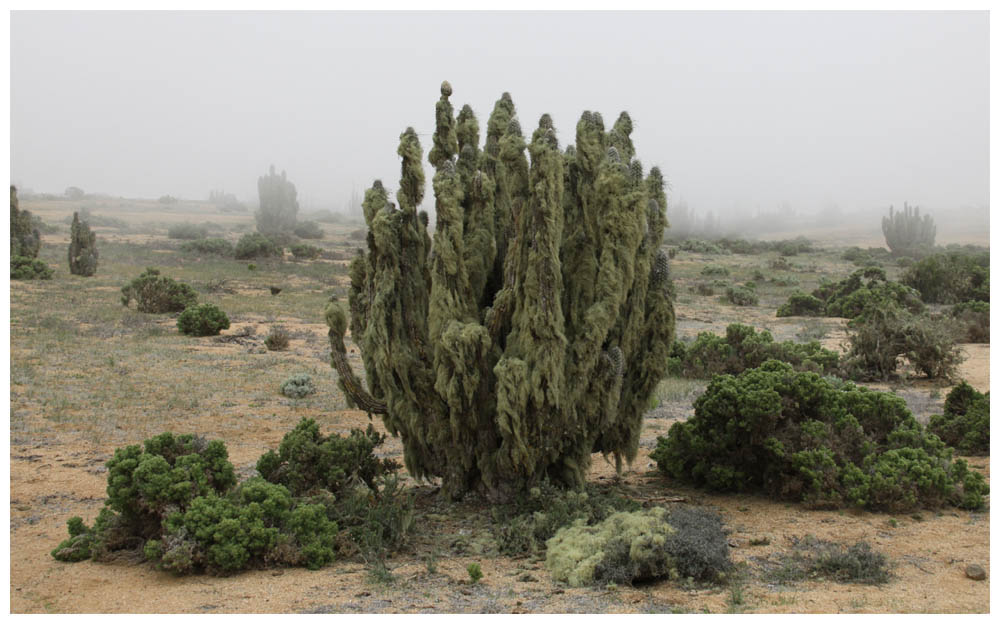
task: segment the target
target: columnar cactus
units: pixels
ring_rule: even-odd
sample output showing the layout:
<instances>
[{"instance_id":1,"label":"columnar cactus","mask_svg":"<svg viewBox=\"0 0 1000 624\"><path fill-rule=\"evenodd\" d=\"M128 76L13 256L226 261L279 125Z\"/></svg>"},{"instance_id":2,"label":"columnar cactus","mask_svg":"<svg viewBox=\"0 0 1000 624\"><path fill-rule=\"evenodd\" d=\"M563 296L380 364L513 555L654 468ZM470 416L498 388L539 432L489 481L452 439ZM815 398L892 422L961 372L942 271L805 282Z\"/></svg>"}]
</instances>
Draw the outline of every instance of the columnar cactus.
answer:
<instances>
[{"instance_id":1,"label":"columnar cactus","mask_svg":"<svg viewBox=\"0 0 1000 624\"><path fill-rule=\"evenodd\" d=\"M96 273L98 257L98 252L96 246L96 236L91 230L87 222L79 220L78 214L74 212L71 228L71 239L68 254L70 272L75 275L86 276L92 276Z\"/></svg>"},{"instance_id":2,"label":"columnar cactus","mask_svg":"<svg viewBox=\"0 0 1000 624\"><path fill-rule=\"evenodd\" d=\"M882 229L887 243L893 255L917 255L933 248L935 242L936 228L932 218L926 214L921 218L919 207L911 207L904 202L904 212L895 212L890 205L890 215L882 218Z\"/></svg>"},{"instance_id":3,"label":"columnar cactus","mask_svg":"<svg viewBox=\"0 0 1000 624\"><path fill-rule=\"evenodd\" d=\"M437 221L432 245L427 234L427 215L416 211L423 196L422 149L412 128L401 134L402 177L395 207L379 181L365 194L364 211L369 228L367 247L351 264L350 328L364 361L368 390L350 368L343 338L348 326L347 311L336 301L326 311L335 368L350 403L382 417L389 431L402 437L407 468L415 478L441 478L445 490L455 496L474 489L500 500L546 479L571 487L582 485L594 451L628 463L636 457L642 414L658 381L664 376L675 331L665 254L659 249L666 221L663 175L655 167L644 177L630 138L632 124L625 112L608 133L599 114L586 111L577 126L576 145L560 152L551 118L544 114L527 144L508 93L501 96L489 121L484 150L479 149L478 123L468 105L452 118L451 86L444 82L436 109L437 128L429 158L437 170L433 180Z\"/></svg>"},{"instance_id":4,"label":"columnar cactus","mask_svg":"<svg viewBox=\"0 0 1000 624\"><path fill-rule=\"evenodd\" d=\"M298 207L296 186L288 180L284 170L280 175L275 173L275 169L271 164L268 175L258 178L259 208L255 215L258 231L263 234L289 233L294 230L297 220Z\"/></svg>"},{"instance_id":5,"label":"columnar cactus","mask_svg":"<svg viewBox=\"0 0 1000 624\"><path fill-rule=\"evenodd\" d=\"M34 258L38 256L40 245L40 235L38 230L33 226L31 213L26 210L19 210L16 186L10 185L10 257Z\"/></svg>"}]
</instances>

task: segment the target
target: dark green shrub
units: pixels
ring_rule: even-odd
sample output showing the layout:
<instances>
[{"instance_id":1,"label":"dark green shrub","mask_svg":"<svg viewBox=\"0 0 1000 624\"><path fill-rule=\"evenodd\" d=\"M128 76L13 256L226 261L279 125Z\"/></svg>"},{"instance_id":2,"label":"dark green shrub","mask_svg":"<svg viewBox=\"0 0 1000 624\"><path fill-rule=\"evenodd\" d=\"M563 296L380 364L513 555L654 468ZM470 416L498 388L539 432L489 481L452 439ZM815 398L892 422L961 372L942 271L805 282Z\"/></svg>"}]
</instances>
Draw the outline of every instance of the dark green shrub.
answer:
<instances>
[{"instance_id":1,"label":"dark green shrub","mask_svg":"<svg viewBox=\"0 0 1000 624\"><path fill-rule=\"evenodd\" d=\"M718 265L708 265L703 267L700 273L705 276L729 276L729 271L726 267Z\"/></svg>"},{"instance_id":2,"label":"dark green shrub","mask_svg":"<svg viewBox=\"0 0 1000 624\"><path fill-rule=\"evenodd\" d=\"M305 421L283 440L281 453L290 454L285 461L271 451L260 460L273 468L270 477L296 475L311 481L308 498L295 495L285 485L254 476L238 485L224 445L195 436L164 433L138 445L117 449L108 464L108 497L92 528L76 517L67 522L70 536L51 553L61 561L106 560L113 551L137 548L159 568L179 574L203 571L213 574L229 574L248 568L295 565L316 569L332 562L340 546L341 525L363 554L367 545L375 544L382 559L390 548L401 546L412 523L412 501L399 490L394 463L377 459L370 451L385 438L372 433L353 432L350 438L322 438L310 430L311 421ZM309 433L310 445L300 434L307 429Z\"/></svg>"},{"instance_id":3,"label":"dark green shrub","mask_svg":"<svg viewBox=\"0 0 1000 624\"><path fill-rule=\"evenodd\" d=\"M826 306L823 301L811 295L799 292L796 292L791 295L786 303L781 305L777 311L777 317L800 316L824 316Z\"/></svg>"},{"instance_id":4,"label":"dark green shrub","mask_svg":"<svg viewBox=\"0 0 1000 624\"><path fill-rule=\"evenodd\" d=\"M988 455L990 439L990 404L989 393L981 394L964 381L950 391L946 399L943 414L932 416L928 425L928 430L938 436L947 444L954 447L964 454Z\"/></svg>"},{"instance_id":5,"label":"dark green shrub","mask_svg":"<svg viewBox=\"0 0 1000 624\"><path fill-rule=\"evenodd\" d=\"M975 301L989 302L989 252L959 252L955 251L931 255L910 266L903 274L900 281L918 291L922 300L927 303L941 303L945 304Z\"/></svg>"},{"instance_id":6,"label":"dark green shrub","mask_svg":"<svg viewBox=\"0 0 1000 624\"><path fill-rule=\"evenodd\" d=\"M377 432L371 424L365 432L354 428L347 438L335 435L322 436L315 421L304 418L293 430L284 436L277 453L270 451L261 457L257 464L257 471L268 481L285 485L296 497L322 488L336 494L352 484L363 484L377 492L377 479L381 476L395 471L398 466L393 460L378 459L372 451L384 442L385 436Z\"/></svg>"},{"instance_id":7,"label":"dark green shrub","mask_svg":"<svg viewBox=\"0 0 1000 624\"><path fill-rule=\"evenodd\" d=\"M238 242L234 251L235 258L241 259L280 257L282 254L282 249L268 238L258 232L254 232L243 235Z\"/></svg>"},{"instance_id":8,"label":"dark green shrub","mask_svg":"<svg viewBox=\"0 0 1000 624\"><path fill-rule=\"evenodd\" d=\"M714 243L708 241L696 239L688 239L681 242L679 246L680 250L692 253L698 253L714 255L728 255L730 252L726 249Z\"/></svg>"},{"instance_id":9,"label":"dark green shrub","mask_svg":"<svg viewBox=\"0 0 1000 624\"><path fill-rule=\"evenodd\" d=\"M885 248L872 248L862 249L856 246L853 246L844 251L841 258L862 267L876 265L889 259L890 254Z\"/></svg>"},{"instance_id":10,"label":"dark green shrub","mask_svg":"<svg viewBox=\"0 0 1000 624\"><path fill-rule=\"evenodd\" d=\"M53 270L43 261L33 257L13 256L10 261L11 263L10 280L52 279L53 275Z\"/></svg>"},{"instance_id":11,"label":"dark green shrub","mask_svg":"<svg viewBox=\"0 0 1000 624\"><path fill-rule=\"evenodd\" d=\"M470 583L475 584L481 580L483 576L480 564L473 562L475 563L470 563L467 567L467 572L469 576Z\"/></svg>"},{"instance_id":12,"label":"dark green shrub","mask_svg":"<svg viewBox=\"0 0 1000 624\"><path fill-rule=\"evenodd\" d=\"M951 315L960 326L961 340L972 343L990 343L989 303L980 301L967 301L954 306L951 311Z\"/></svg>"},{"instance_id":13,"label":"dark green shrub","mask_svg":"<svg viewBox=\"0 0 1000 624\"><path fill-rule=\"evenodd\" d=\"M96 246L96 236L91 230L86 221L79 221L77 213L74 213L71 228L71 239L68 252L69 269L72 275L92 276L96 273L98 258L98 252Z\"/></svg>"},{"instance_id":14,"label":"dark green shrub","mask_svg":"<svg viewBox=\"0 0 1000 624\"><path fill-rule=\"evenodd\" d=\"M727 288L726 295L726 299L732 304L740 306L753 306L758 304L759 298L754 290L745 286L732 286Z\"/></svg>"},{"instance_id":15,"label":"dark green shrub","mask_svg":"<svg viewBox=\"0 0 1000 624\"><path fill-rule=\"evenodd\" d=\"M793 269L792 264L783 256L779 256L778 258L774 259L769 262L769 268L773 271L789 271Z\"/></svg>"},{"instance_id":16,"label":"dark green shrub","mask_svg":"<svg viewBox=\"0 0 1000 624\"><path fill-rule=\"evenodd\" d=\"M294 234L300 238L307 239L322 239L324 236L324 232L320 225L315 221L304 221L298 223L294 229Z\"/></svg>"},{"instance_id":17,"label":"dark green shrub","mask_svg":"<svg viewBox=\"0 0 1000 624\"><path fill-rule=\"evenodd\" d=\"M128 306L132 300L136 301L138 311L146 313L158 313L179 312L196 303L197 295L189 285L181 283L160 274L159 270L150 267L122 289L122 304Z\"/></svg>"},{"instance_id":18,"label":"dark green shrub","mask_svg":"<svg viewBox=\"0 0 1000 624\"><path fill-rule=\"evenodd\" d=\"M180 333L193 336L209 336L218 335L221 330L230 328L230 322L226 314L214 304L205 303L189 306L179 316L177 324Z\"/></svg>"},{"instance_id":19,"label":"dark green shrub","mask_svg":"<svg viewBox=\"0 0 1000 624\"><path fill-rule=\"evenodd\" d=\"M829 508L852 505L874 509L904 510L924 506L975 504L988 489L981 475L969 472L963 462L951 462L951 451L934 435L923 431L899 397L806 373L795 372L789 364L769 360L758 368L746 370L738 376L721 375L714 378L705 393L695 401L695 417L673 425L651 455L661 471L674 478L720 491L761 491L773 497L800 501L812 507Z\"/></svg>"},{"instance_id":20,"label":"dark green shrub","mask_svg":"<svg viewBox=\"0 0 1000 624\"><path fill-rule=\"evenodd\" d=\"M312 245L301 243L295 243L290 248L291 252L296 259L314 259L319 257L322 252L321 248Z\"/></svg>"},{"instance_id":21,"label":"dark green shrub","mask_svg":"<svg viewBox=\"0 0 1000 624\"><path fill-rule=\"evenodd\" d=\"M725 338L709 332L702 332L691 345L687 346L676 340L669 355L668 366L671 375L700 379L705 379L717 374L738 374L747 369L759 366L769 359L779 360L792 365L795 369L831 374L837 370L840 358L836 352L822 348L818 342L796 343L791 341L775 342L768 331L757 332L753 327L739 324L728 325Z\"/></svg>"},{"instance_id":22,"label":"dark green shrub","mask_svg":"<svg viewBox=\"0 0 1000 624\"><path fill-rule=\"evenodd\" d=\"M281 394L287 397L292 398L300 399L315 393L316 389L310 375L303 373L299 373L291 376L282 383L280 389Z\"/></svg>"},{"instance_id":23,"label":"dark green shrub","mask_svg":"<svg viewBox=\"0 0 1000 624\"><path fill-rule=\"evenodd\" d=\"M197 240L192 240L184 243L180 246L180 250L189 253L194 253L206 255L217 255L227 257L234 256L235 252L234 246L227 240L220 238L204 238Z\"/></svg>"},{"instance_id":24,"label":"dark green shrub","mask_svg":"<svg viewBox=\"0 0 1000 624\"><path fill-rule=\"evenodd\" d=\"M174 225L168 227L168 238L173 239L190 240L203 239L208 236L208 231L206 227L202 225L198 225L190 223L183 223Z\"/></svg>"},{"instance_id":25,"label":"dark green shrub","mask_svg":"<svg viewBox=\"0 0 1000 624\"><path fill-rule=\"evenodd\" d=\"M290 343L290 336L287 330L280 326L273 326L270 330L264 341L265 345L269 351L286 351Z\"/></svg>"}]
</instances>

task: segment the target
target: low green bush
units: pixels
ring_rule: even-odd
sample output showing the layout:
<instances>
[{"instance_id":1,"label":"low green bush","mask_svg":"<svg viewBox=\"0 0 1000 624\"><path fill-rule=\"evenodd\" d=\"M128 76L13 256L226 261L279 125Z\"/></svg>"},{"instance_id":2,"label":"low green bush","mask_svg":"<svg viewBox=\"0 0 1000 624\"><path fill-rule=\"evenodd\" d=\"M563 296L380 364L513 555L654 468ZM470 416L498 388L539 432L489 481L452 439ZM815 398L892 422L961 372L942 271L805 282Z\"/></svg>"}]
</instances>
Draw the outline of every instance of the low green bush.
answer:
<instances>
[{"instance_id":1,"label":"low green bush","mask_svg":"<svg viewBox=\"0 0 1000 624\"><path fill-rule=\"evenodd\" d=\"M952 307L950 314L960 326L960 339L965 342L976 343L990 343L990 332L989 303L981 301L965 301Z\"/></svg>"},{"instance_id":2,"label":"low green bush","mask_svg":"<svg viewBox=\"0 0 1000 624\"><path fill-rule=\"evenodd\" d=\"M726 299L731 303L738 306L754 306L759 303L759 299L754 289L744 286L729 286L726 292Z\"/></svg>"},{"instance_id":3,"label":"low green bush","mask_svg":"<svg viewBox=\"0 0 1000 624\"><path fill-rule=\"evenodd\" d=\"M167 235L171 239L191 240L200 239L205 239L208 235L208 231L205 226L188 223L181 223L169 227Z\"/></svg>"},{"instance_id":4,"label":"low green bush","mask_svg":"<svg viewBox=\"0 0 1000 624\"><path fill-rule=\"evenodd\" d=\"M795 372L789 364L770 360L758 368L746 370L738 376L717 375L695 403L695 416L672 426L667 437L659 437L651 457L666 475L712 490L745 492L758 491L780 499L796 500L815 508L851 506L894 511L951 504L972 509L982 505L982 495L989 491L981 474L970 472L963 460L952 461L952 451L937 436L922 429L899 397L804 372Z\"/></svg>"},{"instance_id":5,"label":"low green bush","mask_svg":"<svg viewBox=\"0 0 1000 624\"><path fill-rule=\"evenodd\" d=\"M122 288L122 304L128 307L132 299L136 301L138 311L146 313L160 313L179 312L196 303L198 294L188 285L174 280L160 274L160 270L150 267L138 277Z\"/></svg>"},{"instance_id":6,"label":"low green bush","mask_svg":"<svg viewBox=\"0 0 1000 624\"><path fill-rule=\"evenodd\" d=\"M316 388L310 375L303 373L297 373L288 378L281 384L280 389L281 394L290 398L300 399L315 393Z\"/></svg>"},{"instance_id":7,"label":"low green bush","mask_svg":"<svg viewBox=\"0 0 1000 624\"><path fill-rule=\"evenodd\" d=\"M729 276L729 271L726 267L719 265L707 265L700 270L701 275L708 276Z\"/></svg>"},{"instance_id":8,"label":"low green bush","mask_svg":"<svg viewBox=\"0 0 1000 624\"><path fill-rule=\"evenodd\" d=\"M842 255L842 259L853 263L858 266L876 266L881 263L891 260L891 253L886 248L871 248L863 249L859 247L853 246L844 251Z\"/></svg>"},{"instance_id":9,"label":"low green bush","mask_svg":"<svg viewBox=\"0 0 1000 624\"><path fill-rule=\"evenodd\" d=\"M412 500L399 490L394 464L377 458L371 452L384 438L372 433L353 432L350 438L320 436L314 422L305 420L284 438L279 455L271 452L261 458L270 478L254 476L238 484L224 444L191 435L162 434L137 445L117 449L108 464L108 499L91 528L77 516L68 521L69 537L51 552L58 561L108 560L115 551L137 549L159 568L179 574L202 572L228 575L244 569L291 565L317 569L333 561L342 552L373 553L367 546L377 540L378 555L384 559L388 549L401 546L412 523ZM281 480L303 488L304 496L292 491Z\"/></svg>"},{"instance_id":10,"label":"low green bush","mask_svg":"<svg viewBox=\"0 0 1000 624\"><path fill-rule=\"evenodd\" d=\"M918 291L922 300L927 303L937 303L948 304L969 301L978 301L989 302L989 250L968 252L962 251L952 251L930 255L910 266L904 273L900 281Z\"/></svg>"},{"instance_id":11,"label":"low green bush","mask_svg":"<svg viewBox=\"0 0 1000 624\"><path fill-rule=\"evenodd\" d=\"M178 318L177 325L181 334L193 336L211 336L218 335L221 331L230 327L230 321L226 314L214 304L204 303L190 306L183 311Z\"/></svg>"},{"instance_id":12,"label":"low green bush","mask_svg":"<svg viewBox=\"0 0 1000 624\"><path fill-rule=\"evenodd\" d=\"M290 248L291 252L296 259L314 259L319 257L322 252L321 248L312 245L301 243L295 243Z\"/></svg>"},{"instance_id":13,"label":"low green bush","mask_svg":"<svg viewBox=\"0 0 1000 624\"><path fill-rule=\"evenodd\" d=\"M235 253L234 246L227 240L220 238L205 238L197 240L191 240L182 244L180 248L183 252L200 254L205 255L215 255L227 257L232 257Z\"/></svg>"},{"instance_id":14,"label":"low green bush","mask_svg":"<svg viewBox=\"0 0 1000 624\"><path fill-rule=\"evenodd\" d=\"M236 259L245 259L279 257L282 255L282 249L268 238L261 234L256 232L252 232L244 235L239 240L235 248L234 253Z\"/></svg>"},{"instance_id":15,"label":"low green bush","mask_svg":"<svg viewBox=\"0 0 1000 624\"><path fill-rule=\"evenodd\" d=\"M990 403L989 392L984 394L977 391L965 381L953 388L946 398L943 414L932 416L928 425L928 430L938 436L947 444L965 454L980 455L989 455L990 445Z\"/></svg>"},{"instance_id":16,"label":"low green bush","mask_svg":"<svg viewBox=\"0 0 1000 624\"><path fill-rule=\"evenodd\" d=\"M791 553L779 555L781 566L767 575L770 579L784 583L817 578L843 583L853 583L874 585L887 583L890 579L889 564L885 555L873 549L869 543L861 541L849 546L818 539L811 535L801 539L793 538L794 547Z\"/></svg>"},{"instance_id":17,"label":"low green bush","mask_svg":"<svg viewBox=\"0 0 1000 624\"><path fill-rule=\"evenodd\" d=\"M777 317L800 316L824 316L826 306L823 301L811 295L799 292L796 292L791 295L786 303L781 305L777 311Z\"/></svg>"},{"instance_id":18,"label":"low green bush","mask_svg":"<svg viewBox=\"0 0 1000 624\"><path fill-rule=\"evenodd\" d=\"M698 239L688 239L681 241L679 248L681 251L714 255L728 255L730 252L726 249L712 242Z\"/></svg>"},{"instance_id":19,"label":"low green bush","mask_svg":"<svg viewBox=\"0 0 1000 624\"><path fill-rule=\"evenodd\" d=\"M53 275L53 270L43 261L37 258L20 256L12 256L10 262L10 280L29 280L40 279L45 280L52 279Z\"/></svg>"},{"instance_id":20,"label":"low green bush","mask_svg":"<svg viewBox=\"0 0 1000 624\"><path fill-rule=\"evenodd\" d=\"M294 229L294 234L300 238L305 239L322 239L324 236L324 232L320 225L315 221L303 221L298 223Z\"/></svg>"},{"instance_id":21,"label":"low green bush","mask_svg":"<svg viewBox=\"0 0 1000 624\"><path fill-rule=\"evenodd\" d=\"M831 375L838 370L839 357L836 352L822 348L817 340L806 343L796 343L791 341L775 342L770 332L756 330L752 327L740 324L731 324L727 328L725 337L708 332L701 332L695 341L689 345L675 341L669 354L668 371L671 375L699 379L705 379L718 374L738 374L747 369L758 367L770 358L791 364L795 370L813 371Z\"/></svg>"}]
</instances>

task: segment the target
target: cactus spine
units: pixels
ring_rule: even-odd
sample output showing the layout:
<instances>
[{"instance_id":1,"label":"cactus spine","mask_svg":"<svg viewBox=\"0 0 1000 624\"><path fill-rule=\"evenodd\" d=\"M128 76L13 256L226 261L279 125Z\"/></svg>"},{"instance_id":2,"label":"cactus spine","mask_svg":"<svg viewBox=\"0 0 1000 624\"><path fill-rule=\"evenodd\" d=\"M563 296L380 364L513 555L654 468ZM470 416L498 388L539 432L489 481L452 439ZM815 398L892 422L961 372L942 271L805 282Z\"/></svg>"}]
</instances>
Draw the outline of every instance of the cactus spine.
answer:
<instances>
[{"instance_id":1,"label":"cactus spine","mask_svg":"<svg viewBox=\"0 0 1000 624\"><path fill-rule=\"evenodd\" d=\"M402 437L407 470L416 478L441 478L445 491L455 496L474 489L501 500L546 478L570 487L582 485L594 451L628 462L636 457L642 415L656 384L663 376L675 328L665 257L659 249L666 221L662 174L654 167L645 178L631 142L631 121L624 112L609 133L598 114L585 112L577 126L576 145L560 152L551 118L544 114L527 143L508 93L500 98L487 125L485 147L479 151L478 123L468 105L454 119L450 84L443 83L435 114L437 125L429 158L436 171L432 181L437 216L432 245L428 236L425 215L415 213L423 193L420 145L412 128L400 135L402 174L395 208L380 181L366 193L364 210L369 229L367 249L351 265L350 323L340 302L333 302L326 312L335 367L349 402L382 417L389 431ZM343 338L348 326L362 354L368 390L349 367Z\"/></svg>"}]
</instances>

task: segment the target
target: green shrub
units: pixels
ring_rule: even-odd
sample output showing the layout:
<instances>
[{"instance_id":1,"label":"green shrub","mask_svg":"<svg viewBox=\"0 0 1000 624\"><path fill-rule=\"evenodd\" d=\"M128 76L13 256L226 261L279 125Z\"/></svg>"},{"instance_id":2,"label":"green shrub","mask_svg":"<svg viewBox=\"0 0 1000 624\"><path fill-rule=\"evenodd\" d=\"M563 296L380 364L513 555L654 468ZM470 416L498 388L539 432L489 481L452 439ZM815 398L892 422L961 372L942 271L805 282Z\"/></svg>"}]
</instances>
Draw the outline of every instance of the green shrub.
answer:
<instances>
[{"instance_id":1,"label":"green shrub","mask_svg":"<svg viewBox=\"0 0 1000 624\"><path fill-rule=\"evenodd\" d=\"M300 238L307 239L322 239L324 236L324 232L320 225L315 221L304 221L298 223L294 229L294 234Z\"/></svg>"},{"instance_id":2,"label":"green shrub","mask_svg":"<svg viewBox=\"0 0 1000 624\"><path fill-rule=\"evenodd\" d=\"M179 312L196 303L197 295L189 285L181 283L160 274L159 270L149 267L146 271L122 288L122 304L128 306L132 300L136 301L138 311L146 313L158 313Z\"/></svg>"},{"instance_id":3,"label":"green shrub","mask_svg":"<svg viewBox=\"0 0 1000 624\"><path fill-rule=\"evenodd\" d=\"M290 248L291 252L296 259L314 259L319 257L322 252L321 248L312 245L301 243L295 243Z\"/></svg>"},{"instance_id":4,"label":"green shrub","mask_svg":"<svg viewBox=\"0 0 1000 624\"><path fill-rule=\"evenodd\" d=\"M753 306L758 304L759 298L754 290L745 286L732 286L727 288L726 297L729 302L739 306Z\"/></svg>"},{"instance_id":5,"label":"green shrub","mask_svg":"<svg viewBox=\"0 0 1000 624\"><path fill-rule=\"evenodd\" d=\"M876 265L883 261L887 261L891 255L885 248L872 248L862 249L856 246L853 246L844 251L841 258L862 267Z\"/></svg>"},{"instance_id":6,"label":"green shrub","mask_svg":"<svg viewBox=\"0 0 1000 624\"><path fill-rule=\"evenodd\" d=\"M280 257L282 254L282 249L269 239L262 234L255 232L246 234L240 238L235 248L234 254L236 259L246 259L259 258Z\"/></svg>"},{"instance_id":7,"label":"green shrub","mask_svg":"<svg viewBox=\"0 0 1000 624\"><path fill-rule=\"evenodd\" d=\"M469 564L466 569L471 583L474 584L478 583L482 579L483 575L480 565L474 562Z\"/></svg>"},{"instance_id":8,"label":"green shrub","mask_svg":"<svg viewBox=\"0 0 1000 624\"><path fill-rule=\"evenodd\" d=\"M663 578L690 578L713 581L720 580L731 568L727 543L718 517L704 512L679 510L671 514L661 506L646 510L616 513L590 527L581 521L559 530L547 543L546 565L554 579L576 587L594 584L625 583Z\"/></svg>"},{"instance_id":9,"label":"green shrub","mask_svg":"<svg viewBox=\"0 0 1000 624\"><path fill-rule=\"evenodd\" d=\"M698 282L692 287L692 291L702 296L710 296L716 294L712 285L704 282Z\"/></svg>"},{"instance_id":10,"label":"green shrub","mask_svg":"<svg viewBox=\"0 0 1000 624\"><path fill-rule=\"evenodd\" d=\"M858 380L881 380L895 376L900 358L905 358L920 372L931 378L953 378L963 358L961 349L957 342L958 329L951 319L923 314L912 314L890 302L868 305L863 314L848 323L849 350L843 361L844 371L848 377Z\"/></svg>"},{"instance_id":11,"label":"green shrub","mask_svg":"<svg viewBox=\"0 0 1000 624\"><path fill-rule=\"evenodd\" d=\"M814 296L800 292L796 292L791 295L786 303L781 305L777 311L777 317L800 316L824 316L825 306L824 302Z\"/></svg>"},{"instance_id":12,"label":"green shrub","mask_svg":"<svg viewBox=\"0 0 1000 624\"><path fill-rule=\"evenodd\" d=\"M788 261L786 257L782 256L774 259L769 262L769 268L773 271L789 271L793 269L792 264Z\"/></svg>"},{"instance_id":13,"label":"green shrub","mask_svg":"<svg viewBox=\"0 0 1000 624\"><path fill-rule=\"evenodd\" d=\"M185 309L178 318L177 325L181 334L195 336L209 336L218 335L221 330L230 328L230 322L226 314L214 304L204 303L191 306Z\"/></svg>"},{"instance_id":14,"label":"green shrub","mask_svg":"<svg viewBox=\"0 0 1000 624\"><path fill-rule=\"evenodd\" d=\"M989 302L989 251L982 252L953 252L939 253L926 257L909 267L904 273L900 281L918 291L922 300L927 303L940 303L945 304L975 301Z\"/></svg>"},{"instance_id":15,"label":"green shrub","mask_svg":"<svg viewBox=\"0 0 1000 624\"><path fill-rule=\"evenodd\" d=\"M988 455L990 438L990 401L988 392L984 394L977 391L964 380L947 395L943 414L932 416L927 429L938 436L947 444L965 454Z\"/></svg>"},{"instance_id":16,"label":"green shrub","mask_svg":"<svg viewBox=\"0 0 1000 624\"><path fill-rule=\"evenodd\" d=\"M952 309L950 314L960 326L961 340L972 343L990 343L989 303L981 301L968 301L955 305Z\"/></svg>"},{"instance_id":17,"label":"green shrub","mask_svg":"<svg viewBox=\"0 0 1000 624\"><path fill-rule=\"evenodd\" d=\"M668 369L672 375L700 379L705 379L717 374L738 374L747 369L759 366L770 358L791 364L795 369L830 374L838 370L839 357L836 352L822 348L818 342L796 343L791 341L775 342L768 331L757 332L753 327L732 323L727 329L725 337L703 331L689 347L675 340L669 355Z\"/></svg>"},{"instance_id":18,"label":"green shrub","mask_svg":"<svg viewBox=\"0 0 1000 624\"><path fill-rule=\"evenodd\" d=\"M812 507L829 508L852 505L874 509L904 510L924 506L972 504L988 490L981 475L969 473L962 462L951 462L951 451L934 435L923 431L900 397L822 378L814 373L795 372L790 365L770 360L758 368L746 370L738 376L721 375L714 378L705 393L695 401L695 416L672 426L667 437L660 437L651 456L666 475L712 489L724 491L760 491L774 497L800 501Z\"/></svg>"},{"instance_id":19,"label":"green shrub","mask_svg":"<svg viewBox=\"0 0 1000 624\"><path fill-rule=\"evenodd\" d=\"M356 483L367 485L371 489L377 491L376 478L394 471L398 466L394 461L377 458L372 452L385 441L385 435L377 432L371 424L365 432L355 428L347 438L335 435L325 437L320 434L318 426L314 420L304 418L293 430L285 435L277 452L270 451L261 457L257 464L257 471L268 481L285 485L296 497L319 489L325 489L335 494Z\"/></svg>"},{"instance_id":20,"label":"green shrub","mask_svg":"<svg viewBox=\"0 0 1000 624\"><path fill-rule=\"evenodd\" d=\"M730 252L716 244L708 241L696 239L688 239L681 242L679 246L680 250L692 253L698 253L714 255L728 255Z\"/></svg>"},{"instance_id":21,"label":"green shrub","mask_svg":"<svg viewBox=\"0 0 1000 624\"><path fill-rule=\"evenodd\" d=\"M192 240L184 243L180 246L180 250L189 253L193 253L207 255L217 255L227 257L234 256L235 252L233 245L227 240L220 238L204 238L197 240Z\"/></svg>"},{"instance_id":22,"label":"green shrub","mask_svg":"<svg viewBox=\"0 0 1000 624\"><path fill-rule=\"evenodd\" d=\"M590 525L598 523L617 511L634 511L640 508L638 503L609 491L588 484L583 491L562 490L544 481L540 486L523 493L509 505L493 507L493 530L500 552L507 555L535 554L543 550L547 541L562 527L578 522Z\"/></svg>"},{"instance_id":23,"label":"green shrub","mask_svg":"<svg viewBox=\"0 0 1000 624\"><path fill-rule=\"evenodd\" d=\"M317 469L307 497L295 495L286 485L255 476L239 484L222 441L209 442L198 436L164 433L138 445L117 449L108 466L108 497L92 528L77 517L68 521L69 537L51 552L61 561L107 560L114 551L139 547L144 556L159 568L179 574L203 571L213 574L229 574L248 568L295 565L316 569L333 561L340 546L341 521L352 540L357 536L376 536L383 559L389 547L400 546L412 522L412 503L399 489L392 463L375 458L370 451L384 439L373 433L353 432L350 438L321 438L312 421L304 421L282 441L282 459L271 451L260 460L274 469L269 476L305 475L304 470ZM310 444L299 435L308 429L315 444ZM363 487L370 481L373 489Z\"/></svg>"},{"instance_id":24,"label":"green shrub","mask_svg":"<svg viewBox=\"0 0 1000 624\"><path fill-rule=\"evenodd\" d=\"M810 534L801 540L794 538L794 549L791 554L781 556L782 566L769 574L772 579L782 582L795 581L818 577L842 583L885 584L890 578L888 562L884 554L874 550L867 542L861 541L849 546L818 539Z\"/></svg>"},{"instance_id":25,"label":"green shrub","mask_svg":"<svg viewBox=\"0 0 1000 624\"><path fill-rule=\"evenodd\" d=\"M53 270L43 261L33 257L11 256L10 279L17 280L52 279L53 275Z\"/></svg>"},{"instance_id":26,"label":"green shrub","mask_svg":"<svg viewBox=\"0 0 1000 624\"><path fill-rule=\"evenodd\" d=\"M190 223L181 223L169 227L167 235L171 239L191 240L204 239L208 236L208 231L206 227L202 225L198 225Z\"/></svg>"},{"instance_id":27,"label":"green shrub","mask_svg":"<svg viewBox=\"0 0 1000 624\"><path fill-rule=\"evenodd\" d=\"M705 276L729 276L729 271L726 267L718 265L708 265L703 267L700 273Z\"/></svg>"},{"instance_id":28,"label":"green shrub","mask_svg":"<svg viewBox=\"0 0 1000 624\"><path fill-rule=\"evenodd\" d=\"M280 326L273 326L270 330L264 341L265 345L269 351L283 351L287 349L290 343L290 336L287 330Z\"/></svg>"},{"instance_id":29,"label":"green shrub","mask_svg":"<svg viewBox=\"0 0 1000 624\"><path fill-rule=\"evenodd\" d=\"M291 398L300 399L315 393L316 389L310 375L303 373L297 373L288 378L281 384L280 391L282 395Z\"/></svg>"}]
</instances>

